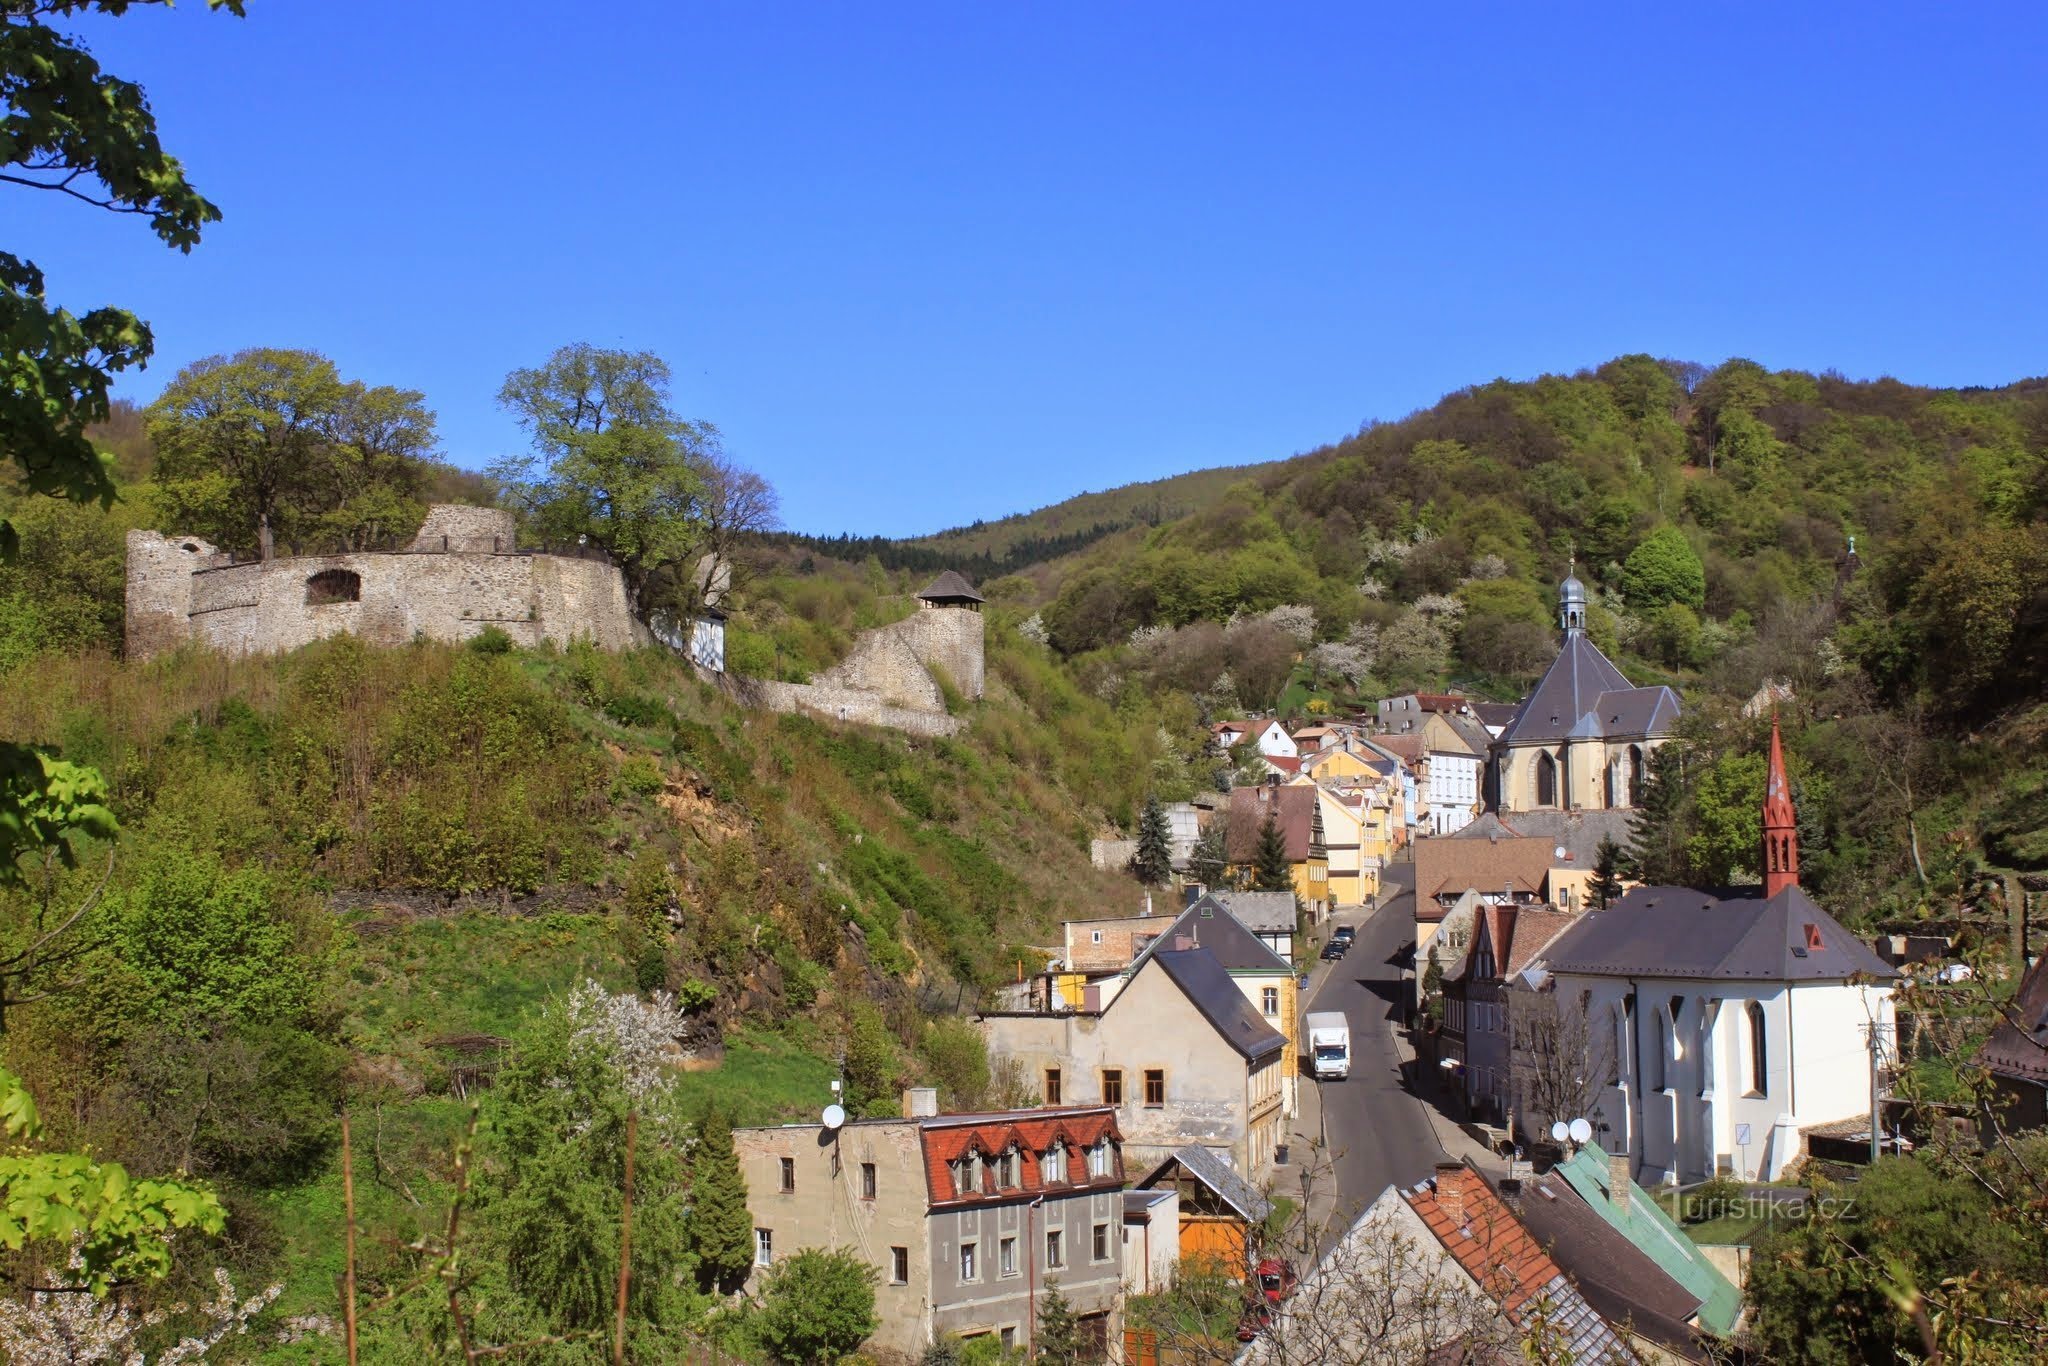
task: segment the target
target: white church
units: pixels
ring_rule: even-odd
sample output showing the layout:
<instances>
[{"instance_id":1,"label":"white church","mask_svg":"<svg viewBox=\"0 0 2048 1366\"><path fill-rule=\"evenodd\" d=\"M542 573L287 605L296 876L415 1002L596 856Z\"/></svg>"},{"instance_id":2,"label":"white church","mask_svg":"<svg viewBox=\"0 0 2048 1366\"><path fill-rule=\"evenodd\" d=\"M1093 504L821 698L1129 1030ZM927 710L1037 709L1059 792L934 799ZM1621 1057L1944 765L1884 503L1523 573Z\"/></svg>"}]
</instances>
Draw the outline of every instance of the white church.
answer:
<instances>
[{"instance_id":1,"label":"white church","mask_svg":"<svg viewBox=\"0 0 2048 1366\"><path fill-rule=\"evenodd\" d=\"M1609 1153L1626 1153L1640 1183L1695 1182L1724 1172L1744 1179L1775 1180L1804 1155L1805 1130L1871 1113L1871 1030L1890 1035L1894 971L1811 900L1799 886L1796 822L1774 719L1764 810L1764 886L1719 894L1668 886L1638 886L1606 909L1589 912L1555 938L1513 984L1511 1014L1551 1019L1527 993L1549 994L1564 1017L1583 1011L1588 1066L1600 1080L1590 1119ZM1559 1117L1524 1112L1524 1132L1540 1132Z\"/></svg>"}]
</instances>

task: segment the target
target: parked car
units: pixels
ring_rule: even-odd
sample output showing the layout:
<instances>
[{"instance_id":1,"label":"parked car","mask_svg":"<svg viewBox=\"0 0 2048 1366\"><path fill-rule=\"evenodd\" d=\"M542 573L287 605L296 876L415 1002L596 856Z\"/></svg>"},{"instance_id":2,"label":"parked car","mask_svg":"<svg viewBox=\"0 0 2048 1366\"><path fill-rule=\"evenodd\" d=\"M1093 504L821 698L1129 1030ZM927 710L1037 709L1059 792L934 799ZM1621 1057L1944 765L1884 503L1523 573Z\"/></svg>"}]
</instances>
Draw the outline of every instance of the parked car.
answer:
<instances>
[{"instance_id":1,"label":"parked car","mask_svg":"<svg viewBox=\"0 0 2048 1366\"><path fill-rule=\"evenodd\" d=\"M1344 941L1347 945L1356 939L1356 927L1348 925L1338 925L1333 932L1333 938Z\"/></svg>"},{"instance_id":2,"label":"parked car","mask_svg":"<svg viewBox=\"0 0 2048 1366\"><path fill-rule=\"evenodd\" d=\"M1350 940L1332 938L1323 948L1319 957L1326 961L1334 961L1343 959L1349 947Z\"/></svg>"},{"instance_id":3,"label":"parked car","mask_svg":"<svg viewBox=\"0 0 2048 1366\"><path fill-rule=\"evenodd\" d=\"M1255 1272L1260 1290L1267 1302L1277 1304L1295 1290L1297 1278L1293 1265L1284 1259L1269 1258L1259 1262Z\"/></svg>"}]
</instances>

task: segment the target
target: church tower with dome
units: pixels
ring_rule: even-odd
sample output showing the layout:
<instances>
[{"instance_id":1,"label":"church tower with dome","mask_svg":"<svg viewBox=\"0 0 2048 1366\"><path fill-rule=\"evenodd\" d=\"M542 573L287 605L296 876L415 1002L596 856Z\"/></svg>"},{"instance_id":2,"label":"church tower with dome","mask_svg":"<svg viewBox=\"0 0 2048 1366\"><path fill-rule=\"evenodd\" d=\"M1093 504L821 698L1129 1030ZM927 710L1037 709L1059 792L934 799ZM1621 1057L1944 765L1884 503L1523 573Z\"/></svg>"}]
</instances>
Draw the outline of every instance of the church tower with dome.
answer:
<instances>
[{"instance_id":1,"label":"church tower with dome","mask_svg":"<svg viewBox=\"0 0 2048 1366\"><path fill-rule=\"evenodd\" d=\"M1499 812L1622 810L1638 805L1650 754L1669 736L1680 714L1678 695L1668 686L1634 687L1587 635L1587 588L1574 574L1568 574L1558 593L1562 650L1491 747L1488 787Z\"/></svg>"}]
</instances>

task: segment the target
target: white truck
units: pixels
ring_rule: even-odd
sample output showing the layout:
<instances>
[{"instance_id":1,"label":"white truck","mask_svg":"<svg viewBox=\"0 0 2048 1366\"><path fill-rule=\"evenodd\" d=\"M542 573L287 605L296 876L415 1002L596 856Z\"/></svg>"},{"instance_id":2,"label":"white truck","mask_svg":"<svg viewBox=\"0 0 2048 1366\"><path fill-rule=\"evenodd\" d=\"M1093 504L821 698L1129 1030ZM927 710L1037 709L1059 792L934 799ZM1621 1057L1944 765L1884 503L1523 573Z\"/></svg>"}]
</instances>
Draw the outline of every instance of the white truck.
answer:
<instances>
[{"instance_id":1,"label":"white truck","mask_svg":"<svg viewBox=\"0 0 2048 1366\"><path fill-rule=\"evenodd\" d=\"M1311 1012L1304 1018L1314 1077L1321 1079L1343 1079L1348 1077L1351 1062L1350 1031L1347 1018L1340 1012Z\"/></svg>"}]
</instances>

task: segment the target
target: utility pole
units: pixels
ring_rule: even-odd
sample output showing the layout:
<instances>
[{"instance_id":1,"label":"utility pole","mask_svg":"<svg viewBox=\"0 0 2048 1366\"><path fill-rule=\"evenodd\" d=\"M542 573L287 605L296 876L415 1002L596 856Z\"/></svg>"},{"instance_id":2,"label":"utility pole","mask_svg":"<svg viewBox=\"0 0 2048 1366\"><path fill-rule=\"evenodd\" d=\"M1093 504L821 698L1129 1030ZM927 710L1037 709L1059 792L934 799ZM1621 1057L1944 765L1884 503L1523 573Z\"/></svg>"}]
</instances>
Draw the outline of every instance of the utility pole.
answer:
<instances>
[{"instance_id":1,"label":"utility pole","mask_svg":"<svg viewBox=\"0 0 2048 1366\"><path fill-rule=\"evenodd\" d=\"M1873 1019L1866 1027L1868 1039L1870 1099L1870 1163L1875 1168L1881 1154L1882 1136L1881 1122L1880 1065L1885 1025Z\"/></svg>"}]
</instances>

